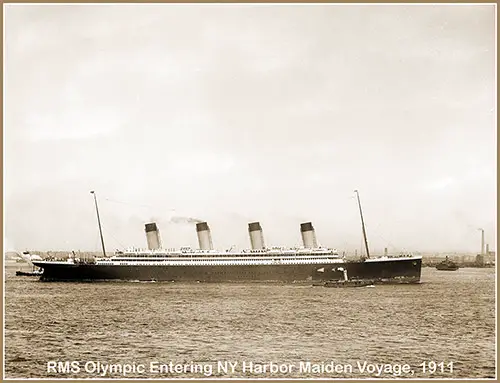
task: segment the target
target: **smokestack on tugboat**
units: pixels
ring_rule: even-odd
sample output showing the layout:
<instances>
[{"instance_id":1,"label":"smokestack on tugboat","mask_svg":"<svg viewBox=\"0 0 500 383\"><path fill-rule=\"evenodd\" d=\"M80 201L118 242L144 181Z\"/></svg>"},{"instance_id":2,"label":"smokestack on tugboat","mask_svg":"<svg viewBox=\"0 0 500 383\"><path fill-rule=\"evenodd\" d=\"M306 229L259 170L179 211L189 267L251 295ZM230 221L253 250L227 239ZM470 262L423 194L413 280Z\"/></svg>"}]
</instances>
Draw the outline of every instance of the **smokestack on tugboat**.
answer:
<instances>
[{"instance_id":1,"label":"smokestack on tugboat","mask_svg":"<svg viewBox=\"0 0 500 383\"><path fill-rule=\"evenodd\" d=\"M315 233L313 226L311 222L307 222L305 223L301 223L300 227L301 229L301 233L304 247L307 248L316 248L318 247Z\"/></svg>"},{"instance_id":2,"label":"smokestack on tugboat","mask_svg":"<svg viewBox=\"0 0 500 383\"><path fill-rule=\"evenodd\" d=\"M252 249L263 249L265 248L262 228L259 222L253 222L248 224L248 228L249 232L251 245Z\"/></svg>"},{"instance_id":3,"label":"smokestack on tugboat","mask_svg":"<svg viewBox=\"0 0 500 383\"><path fill-rule=\"evenodd\" d=\"M196 228L198 239L199 244L199 248L202 250L213 250L213 246L211 236L210 230L208 225L207 222L201 222L196 224Z\"/></svg>"},{"instance_id":4,"label":"smokestack on tugboat","mask_svg":"<svg viewBox=\"0 0 500 383\"><path fill-rule=\"evenodd\" d=\"M161 248L161 243L158 229L156 223L147 223L145 226L145 230L146 234L148 249L151 250L156 250Z\"/></svg>"}]
</instances>

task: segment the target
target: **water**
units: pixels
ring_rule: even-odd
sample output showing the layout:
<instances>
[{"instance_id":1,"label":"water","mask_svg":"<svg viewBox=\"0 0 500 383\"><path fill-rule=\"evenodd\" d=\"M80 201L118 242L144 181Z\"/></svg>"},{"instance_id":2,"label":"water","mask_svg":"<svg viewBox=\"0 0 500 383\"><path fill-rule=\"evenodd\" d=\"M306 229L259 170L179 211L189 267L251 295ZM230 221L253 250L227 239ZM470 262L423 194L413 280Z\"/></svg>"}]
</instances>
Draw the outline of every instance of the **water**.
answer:
<instances>
[{"instance_id":1,"label":"water","mask_svg":"<svg viewBox=\"0 0 500 383\"><path fill-rule=\"evenodd\" d=\"M338 289L287 284L257 284L144 283L122 282L96 283L43 283L32 277L15 277L15 268L7 268L5 290L5 378L88 378L105 377L178 378L182 377L317 378L417 377L436 378L495 378L495 269L461 269L455 272L445 272L423 267L421 285L382 286ZM327 365L347 365L342 372L317 372L303 363L309 362ZM380 374L360 371L356 363L391 364ZM149 363L167 364L171 362L187 372L166 371L158 374ZM72 371L61 364L59 372L48 372L49 361L72 362L79 368ZM423 372L420 363L445 362L435 373ZM237 362L234 373L217 370L217 362ZM394 374L395 364L409 364L413 373ZM291 365L287 371L269 372L271 361L276 365ZM110 364L118 365L110 372L101 370ZM255 369L260 366L267 367L266 373ZM453 362L453 372L449 371L449 362ZM206 368L203 372L190 364Z\"/></svg>"}]
</instances>

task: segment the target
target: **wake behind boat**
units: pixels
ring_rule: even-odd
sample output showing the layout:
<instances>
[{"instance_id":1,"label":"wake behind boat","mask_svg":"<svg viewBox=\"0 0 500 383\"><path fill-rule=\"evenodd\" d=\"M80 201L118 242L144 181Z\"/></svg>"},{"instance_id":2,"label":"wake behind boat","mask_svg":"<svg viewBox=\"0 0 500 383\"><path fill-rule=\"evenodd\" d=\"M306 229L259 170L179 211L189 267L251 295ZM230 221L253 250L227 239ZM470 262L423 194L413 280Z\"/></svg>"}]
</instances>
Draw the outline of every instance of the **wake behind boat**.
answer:
<instances>
[{"instance_id":1,"label":"wake behind boat","mask_svg":"<svg viewBox=\"0 0 500 383\"><path fill-rule=\"evenodd\" d=\"M196 224L199 246L197 250L185 247L178 250L162 248L157 223L147 223L145 227L148 249L131 249L116 252L111 256L106 256L96 196L93 192L104 257L98 257L92 260L84 260L74 256L64 260L39 260L32 262L44 270L41 279L45 281L85 281L108 280L171 281L227 282L238 281L263 281L302 282L312 283L320 281L344 280L343 269L347 270L350 278L359 279L372 279L381 282L395 282L416 283L420 281L422 257L409 256L370 258L367 250L367 258L355 261L348 261L335 250L318 246L314 229L311 222L301 223L300 228L304 247L297 248L266 247L260 222L249 223L248 228L252 249L237 251L232 249L223 251L214 250L209 227L205 221Z\"/></svg>"}]
</instances>

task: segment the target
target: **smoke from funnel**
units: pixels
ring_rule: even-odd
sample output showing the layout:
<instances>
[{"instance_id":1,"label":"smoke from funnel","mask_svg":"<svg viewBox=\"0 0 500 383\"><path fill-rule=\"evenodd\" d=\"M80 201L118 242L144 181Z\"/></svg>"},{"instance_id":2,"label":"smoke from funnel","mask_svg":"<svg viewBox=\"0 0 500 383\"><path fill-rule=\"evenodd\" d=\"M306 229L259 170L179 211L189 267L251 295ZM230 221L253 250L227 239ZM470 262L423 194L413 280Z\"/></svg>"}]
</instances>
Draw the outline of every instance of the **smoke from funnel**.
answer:
<instances>
[{"instance_id":1,"label":"smoke from funnel","mask_svg":"<svg viewBox=\"0 0 500 383\"><path fill-rule=\"evenodd\" d=\"M171 224L172 223L179 223L184 224L201 223L205 221L199 219L190 217L185 217L175 216L170 219Z\"/></svg>"}]
</instances>

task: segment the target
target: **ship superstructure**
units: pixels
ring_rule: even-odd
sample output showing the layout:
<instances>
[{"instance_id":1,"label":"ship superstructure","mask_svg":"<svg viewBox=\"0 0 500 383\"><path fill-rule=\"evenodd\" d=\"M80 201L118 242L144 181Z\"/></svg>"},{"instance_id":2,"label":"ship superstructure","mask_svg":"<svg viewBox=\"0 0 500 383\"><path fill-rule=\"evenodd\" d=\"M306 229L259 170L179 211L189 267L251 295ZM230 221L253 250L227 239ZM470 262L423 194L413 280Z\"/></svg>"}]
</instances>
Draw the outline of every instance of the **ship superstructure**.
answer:
<instances>
[{"instance_id":1,"label":"ship superstructure","mask_svg":"<svg viewBox=\"0 0 500 383\"><path fill-rule=\"evenodd\" d=\"M421 257L410 256L367 258L352 261L348 261L334 249L324 248L318 245L314 228L310 221L300 224L303 246L294 248L276 247L265 247L262 227L259 222L248 223L248 231L252 248L247 250L214 250L209 225L205 222L198 222L196 226L199 248L182 247L178 249L163 249L158 226L153 221L145 225L145 229L148 249L131 248L106 256L102 234L101 239L104 256L89 260L79 259L76 255L64 261L40 260L32 263L44 270L41 280L114 280L181 281L217 282L226 281L276 281L297 282L338 280L347 278L352 279L368 278L383 283L412 283L420 281ZM94 194L99 227L100 221L95 193Z\"/></svg>"}]
</instances>

